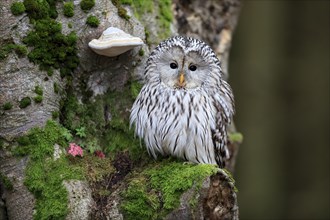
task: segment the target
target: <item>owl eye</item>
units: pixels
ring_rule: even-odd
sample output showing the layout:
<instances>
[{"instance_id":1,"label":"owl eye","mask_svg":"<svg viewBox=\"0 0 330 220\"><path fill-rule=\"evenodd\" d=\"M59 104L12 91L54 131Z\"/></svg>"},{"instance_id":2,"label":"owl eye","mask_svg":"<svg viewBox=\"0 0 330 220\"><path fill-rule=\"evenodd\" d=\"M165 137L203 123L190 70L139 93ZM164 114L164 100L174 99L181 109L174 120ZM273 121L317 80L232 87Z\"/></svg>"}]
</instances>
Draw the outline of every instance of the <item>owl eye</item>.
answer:
<instances>
[{"instance_id":1,"label":"owl eye","mask_svg":"<svg viewBox=\"0 0 330 220\"><path fill-rule=\"evenodd\" d=\"M171 63L170 64L171 69L176 69L178 67L176 63L173 62Z\"/></svg>"},{"instance_id":2,"label":"owl eye","mask_svg":"<svg viewBox=\"0 0 330 220\"><path fill-rule=\"evenodd\" d=\"M190 65L189 68L189 70L194 71L198 68L197 67L196 65Z\"/></svg>"}]
</instances>

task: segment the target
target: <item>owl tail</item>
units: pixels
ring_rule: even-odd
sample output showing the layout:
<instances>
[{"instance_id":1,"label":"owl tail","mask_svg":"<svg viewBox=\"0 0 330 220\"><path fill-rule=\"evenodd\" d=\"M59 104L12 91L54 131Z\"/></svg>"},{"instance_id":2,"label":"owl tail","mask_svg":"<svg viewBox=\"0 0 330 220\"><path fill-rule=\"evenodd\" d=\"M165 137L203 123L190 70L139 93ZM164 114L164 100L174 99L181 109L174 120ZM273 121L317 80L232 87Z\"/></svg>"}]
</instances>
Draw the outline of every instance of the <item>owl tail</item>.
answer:
<instances>
[{"instance_id":1,"label":"owl tail","mask_svg":"<svg viewBox=\"0 0 330 220\"><path fill-rule=\"evenodd\" d=\"M225 130L221 130L223 131L217 129L217 130L212 131L213 143L214 145L215 159L217 163L220 168L224 168L225 166L225 160L229 159L230 156L229 151L227 147L227 134Z\"/></svg>"}]
</instances>

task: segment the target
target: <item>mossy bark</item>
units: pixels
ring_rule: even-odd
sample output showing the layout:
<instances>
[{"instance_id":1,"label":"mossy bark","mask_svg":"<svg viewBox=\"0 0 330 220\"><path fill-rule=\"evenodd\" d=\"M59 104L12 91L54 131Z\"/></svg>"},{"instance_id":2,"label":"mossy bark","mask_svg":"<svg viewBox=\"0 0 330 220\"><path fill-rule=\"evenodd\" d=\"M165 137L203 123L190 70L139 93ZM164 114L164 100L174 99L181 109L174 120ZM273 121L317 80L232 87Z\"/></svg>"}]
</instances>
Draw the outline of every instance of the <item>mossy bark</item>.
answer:
<instances>
[{"instance_id":1,"label":"mossy bark","mask_svg":"<svg viewBox=\"0 0 330 220\"><path fill-rule=\"evenodd\" d=\"M116 1L100 0L88 8L81 8L78 1L72 8L72 17L68 17L62 1L46 0L40 5L40 1L33 0L23 1L27 7L26 13L13 15L10 9L15 0L7 0L0 3L0 18L7 21L0 24L1 33L0 46L17 45L26 45L28 49L25 55L15 53L10 50L0 58L0 121L0 134L1 138L0 155L0 174L12 183L12 190L0 178L0 192L2 196L0 216L6 216L10 219L54 218L67 216L71 220L79 211L79 204L92 209L82 214L81 219L109 217L115 219L129 218L136 215L133 202L141 202L147 207L141 215L153 219L201 218L212 219L238 219L238 212L235 188L232 180L227 173L210 167L206 168L164 158L156 161L149 157L134 135L128 124L129 110L143 83L144 66L149 53L159 42L170 35L179 34L197 37L209 43L220 57L225 73L228 78L228 58L231 36L237 22L240 4L239 0L206 1L187 4L181 1L132 1L128 0ZM88 47L88 43L91 39L96 38L109 26L117 27L144 40L145 45L114 58L100 56L92 52ZM69 143L74 141L81 145L86 153L82 159L72 158L64 153ZM51 22L57 37L37 40L37 30L43 26L46 21ZM238 141L232 140L230 144L230 150L233 156L228 162L228 169L233 172L238 148ZM81 197L82 201L71 201L73 191L87 191L88 197ZM100 22L97 27L86 26L86 20L89 15L95 16ZM56 188L46 188L44 184L58 186L59 197L47 197L50 192L56 192ZM106 154L106 160L100 161L93 156L98 149ZM55 204L49 212L43 204L52 205L41 201L48 198ZM30 104L20 108L23 97L29 97ZM67 196L69 210L60 204L63 197ZM141 194L143 200L134 200L136 190ZM2 108L5 103L11 103L11 108ZM65 186L69 194L62 192ZM52 118L58 122L47 122ZM66 47L70 52L61 50ZM47 126L43 129L31 129ZM49 124L54 127L49 131ZM76 169L78 165L84 169ZM63 180L64 185L58 185ZM170 176L165 176L174 171Z\"/></svg>"}]
</instances>

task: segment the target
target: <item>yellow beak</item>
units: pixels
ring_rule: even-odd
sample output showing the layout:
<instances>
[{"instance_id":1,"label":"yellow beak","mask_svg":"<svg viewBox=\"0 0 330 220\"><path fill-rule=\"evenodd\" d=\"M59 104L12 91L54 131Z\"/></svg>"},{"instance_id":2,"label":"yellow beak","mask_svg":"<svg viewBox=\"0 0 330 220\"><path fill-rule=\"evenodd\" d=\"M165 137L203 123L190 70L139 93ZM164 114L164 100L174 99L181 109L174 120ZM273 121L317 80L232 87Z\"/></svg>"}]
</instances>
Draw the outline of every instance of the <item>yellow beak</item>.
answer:
<instances>
[{"instance_id":1,"label":"yellow beak","mask_svg":"<svg viewBox=\"0 0 330 220\"><path fill-rule=\"evenodd\" d=\"M180 74L179 80L179 84L180 86L184 86L184 82L185 78L184 80L184 75L182 71Z\"/></svg>"}]
</instances>

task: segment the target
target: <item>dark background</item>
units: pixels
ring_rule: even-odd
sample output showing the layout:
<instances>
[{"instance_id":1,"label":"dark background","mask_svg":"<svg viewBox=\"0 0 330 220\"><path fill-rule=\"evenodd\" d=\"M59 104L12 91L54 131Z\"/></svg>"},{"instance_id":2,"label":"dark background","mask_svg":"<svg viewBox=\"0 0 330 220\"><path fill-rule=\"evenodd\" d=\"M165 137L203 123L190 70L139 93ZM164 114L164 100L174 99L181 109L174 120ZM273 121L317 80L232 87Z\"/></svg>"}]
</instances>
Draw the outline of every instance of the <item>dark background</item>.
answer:
<instances>
[{"instance_id":1,"label":"dark background","mask_svg":"<svg viewBox=\"0 0 330 220\"><path fill-rule=\"evenodd\" d=\"M235 120L238 130L243 133L245 139L240 149L235 176L239 192L240 219L329 219L329 77L329 10L329 1L310 0L312 1L246 0L243 5L237 29L234 35L229 66L230 80L236 99L236 113Z\"/></svg>"}]
</instances>

